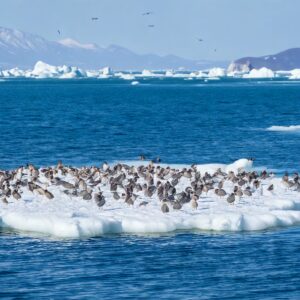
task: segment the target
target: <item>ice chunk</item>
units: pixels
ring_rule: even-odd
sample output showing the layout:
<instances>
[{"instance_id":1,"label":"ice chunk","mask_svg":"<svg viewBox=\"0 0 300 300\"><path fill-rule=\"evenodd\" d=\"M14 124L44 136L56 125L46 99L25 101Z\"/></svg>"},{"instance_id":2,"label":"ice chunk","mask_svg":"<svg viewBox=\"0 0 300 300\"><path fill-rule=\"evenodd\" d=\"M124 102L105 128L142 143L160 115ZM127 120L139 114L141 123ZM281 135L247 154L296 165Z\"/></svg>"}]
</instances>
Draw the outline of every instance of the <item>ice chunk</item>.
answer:
<instances>
[{"instance_id":1,"label":"ice chunk","mask_svg":"<svg viewBox=\"0 0 300 300\"><path fill-rule=\"evenodd\" d=\"M243 77L244 78L271 78L275 77L275 75L273 71L267 68L263 67L263 68L256 70L258 69L252 69L248 74L244 74Z\"/></svg>"},{"instance_id":2,"label":"ice chunk","mask_svg":"<svg viewBox=\"0 0 300 300\"><path fill-rule=\"evenodd\" d=\"M295 69L290 72L291 74L289 77L289 79L295 79L293 80L298 79L300 79L300 69Z\"/></svg>"},{"instance_id":3,"label":"ice chunk","mask_svg":"<svg viewBox=\"0 0 300 300\"><path fill-rule=\"evenodd\" d=\"M287 132L291 132L300 131L300 125L291 125L289 126L272 126L267 128L266 130L269 131Z\"/></svg>"},{"instance_id":4,"label":"ice chunk","mask_svg":"<svg viewBox=\"0 0 300 300\"><path fill-rule=\"evenodd\" d=\"M209 70L208 75L209 78L221 77L225 77L226 76L226 72L225 69L221 68L213 68Z\"/></svg>"}]
</instances>

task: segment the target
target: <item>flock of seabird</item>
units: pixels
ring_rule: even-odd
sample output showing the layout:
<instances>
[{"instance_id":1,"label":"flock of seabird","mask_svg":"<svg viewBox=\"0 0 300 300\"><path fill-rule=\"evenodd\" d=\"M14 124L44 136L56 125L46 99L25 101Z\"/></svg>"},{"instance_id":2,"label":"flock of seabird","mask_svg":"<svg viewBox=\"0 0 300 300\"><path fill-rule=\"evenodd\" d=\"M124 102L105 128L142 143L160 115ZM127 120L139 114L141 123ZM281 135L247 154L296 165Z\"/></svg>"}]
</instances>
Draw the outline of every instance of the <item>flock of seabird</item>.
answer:
<instances>
[{"instance_id":1,"label":"flock of seabird","mask_svg":"<svg viewBox=\"0 0 300 300\"><path fill-rule=\"evenodd\" d=\"M155 13L151 11L147 11L143 13L142 12L142 16L149 16L154 14ZM91 17L91 21L96 22L94 21L99 21L100 18L98 17ZM155 26L155 24L148 24L147 27L150 28L154 28ZM197 38L197 41L201 43L204 42L203 38ZM61 30L58 29L57 31L58 35L61 35ZM216 52L216 49L213 50Z\"/></svg>"},{"instance_id":2,"label":"flock of seabird","mask_svg":"<svg viewBox=\"0 0 300 300\"><path fill-rule=\"evenodd\" d=\"M149 16L153 14L155 14L151 11L147 11L143 13L142 12L142 16ZM93 22L99 21L100 17L93 16L95 17L91 17L90 20ZM156 26L154 24L150 24L149 23L148 27L152 28ZM61 35L61 31L59 28L57 31L58 35Z\"/></svg>"},{"instance_id":3,"label":"flock of seabird","mask_svg":"<svg viewBox=\"0 0 300 300\"><path fill-rule=\"evenodd\" d=\"M51 201L54 197L53 191L58 198L57 192L62 193L88 201L94 201L99 207L103 207L107 200L123 201L128 205L145 206L151 201L160 201L162 213L168 213L170 209L179 210L185 205L190 205L193 209L197 209L199 201L209 193L213 193L220 198L232 205L238 198L251 197L254 192L260 189L260 193L263 193L262 184L264 180L272 178L275 174L264 171L260 173L254 171L248 172L240 170L237 174L231 171L227 173L219 169L210 175L207 171L202 175L195 164L188 168L177 169L169 166L162 166L152 162L140 164L139 166L132 166L122 163L111 165L105 163L100 167L78 167L66 166L59 162L55 167L38 168L31 164L8 171L0 171L0 200L6 204L17 201L22 201L22 193L29 192L40 196ZM290 176L286 173L281 179L287 189L292 189L300 192L300 185L298 172ZM270 192L274 192L274 185L270 184L266 189ZM110 195L104 195L103 190L109 190ZM142 161L145 156L141 156Z\"/></svg>"}]
</instances>

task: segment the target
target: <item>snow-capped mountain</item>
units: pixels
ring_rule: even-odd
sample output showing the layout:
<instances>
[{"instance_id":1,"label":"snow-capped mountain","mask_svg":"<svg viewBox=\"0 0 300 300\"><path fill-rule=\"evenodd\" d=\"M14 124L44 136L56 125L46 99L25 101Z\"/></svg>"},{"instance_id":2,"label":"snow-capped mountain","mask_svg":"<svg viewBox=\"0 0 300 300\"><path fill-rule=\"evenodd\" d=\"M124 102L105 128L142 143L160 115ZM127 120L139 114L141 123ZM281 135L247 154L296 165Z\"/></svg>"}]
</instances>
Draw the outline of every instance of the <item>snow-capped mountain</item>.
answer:
<instances>
[{"instance_id":1,"label":"snow-capped mountain","mask_svg":"<svg viewBox=\"0 0 300 300\"><path fill-rule=\"evenodd\" d=\"M264 67L274 71L285 70L300 69L300 48L292 48L273 55L269 55L258 57L247 57L241 58L231 63L228 69L229 72L238 71L243 71L247 72L253 69L259 69Z\"/></svg>"},{"instance_id":2,"label":"snow-capped mountain","mask_svg":"<svg viewBox=\"0 0 300 300\"><path fill-rule=\"evenodd\" d=\"M202 61L195 61L186 59L171 55L165 56L160 56L152 54L147 54L143 55L137 54L125 48L116 45L112 45L106 48L101 47L95 44L83 44L70 38L59 41L49 41L40 36L24 32L17 30L0 27L0 68L7 69L17 67L24 69L28 68L32 68L37 61L41 60L53 65L63 65L61 64L74 65L84 68L97 69L105 66L109 66L117 70L123 70L127 69L136 70L140 70L145 68L152 69L178 69L180 68L192 70L202 68L208 68L216 64L216 62ZM223 62L218 66L225 66L227 62Z\"/></svg>"}]
</instances>

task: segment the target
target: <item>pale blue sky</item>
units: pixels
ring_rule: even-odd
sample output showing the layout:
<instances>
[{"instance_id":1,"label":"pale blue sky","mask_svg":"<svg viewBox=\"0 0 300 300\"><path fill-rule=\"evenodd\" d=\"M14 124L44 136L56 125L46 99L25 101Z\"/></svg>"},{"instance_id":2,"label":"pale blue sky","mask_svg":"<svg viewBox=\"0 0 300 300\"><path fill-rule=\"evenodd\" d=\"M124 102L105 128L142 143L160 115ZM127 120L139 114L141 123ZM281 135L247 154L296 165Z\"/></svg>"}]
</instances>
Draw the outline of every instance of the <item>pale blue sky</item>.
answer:
<instances>
[{"instance_id":1,"label":"pale blue sky","mask_svg":"<svg viewBox=\"0 0 300 300\"><path fill-rule=\"evenodd\" d=\"M0 26L15 28L37 34L51 40L56 40L60 38L57 33L58 28L62 31L61 38L71 37L82 42L94 42L102 46L113 44L123 46L140 53L173 54L188 58L199 59L224 59L229 60L248 55L262 55L274 53L292 47L300 46L299 22L300 0L136 0L0 0ZM153 15L142 17L144 11L154 11ZM99 21L91 22L90 17L99 17ZM205 39L202 43L197 42L197 37ZM148 28L148 24L155 24L155 28Z\"/></svg>"}]
</instances>

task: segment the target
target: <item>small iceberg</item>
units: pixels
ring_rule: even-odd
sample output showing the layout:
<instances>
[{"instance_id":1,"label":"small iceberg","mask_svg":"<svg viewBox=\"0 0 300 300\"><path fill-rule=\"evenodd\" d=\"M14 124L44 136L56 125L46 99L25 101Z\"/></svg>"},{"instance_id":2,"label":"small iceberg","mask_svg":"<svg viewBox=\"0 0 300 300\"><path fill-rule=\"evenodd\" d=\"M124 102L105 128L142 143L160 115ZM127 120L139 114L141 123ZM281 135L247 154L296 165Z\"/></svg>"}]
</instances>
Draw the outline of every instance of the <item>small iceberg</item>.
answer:
<instances>
[{"instance_id":1,"label":"small iceberg","mask_svg":"<svg viewBox=\"0 0 300 300\"><path fill-rule=\"evenodd\" d=\"M284 132L300 132L300 125L292 125L288 126L273 126L269 127L266 129L267 131Z\"/></svg>"},{"instance_id":2,"label":"small iceberg","mask_svg":"<svg viewBox=\"0 0 300 300\"><path fill-rule=\"evenodd\" d=\"M248 74L244 74L243 77L244 78L254 79L273 78L275 77L275 73L271 70L267 68L264 67L260 69L252 69Z\"/></svg>"}]
</instances>

